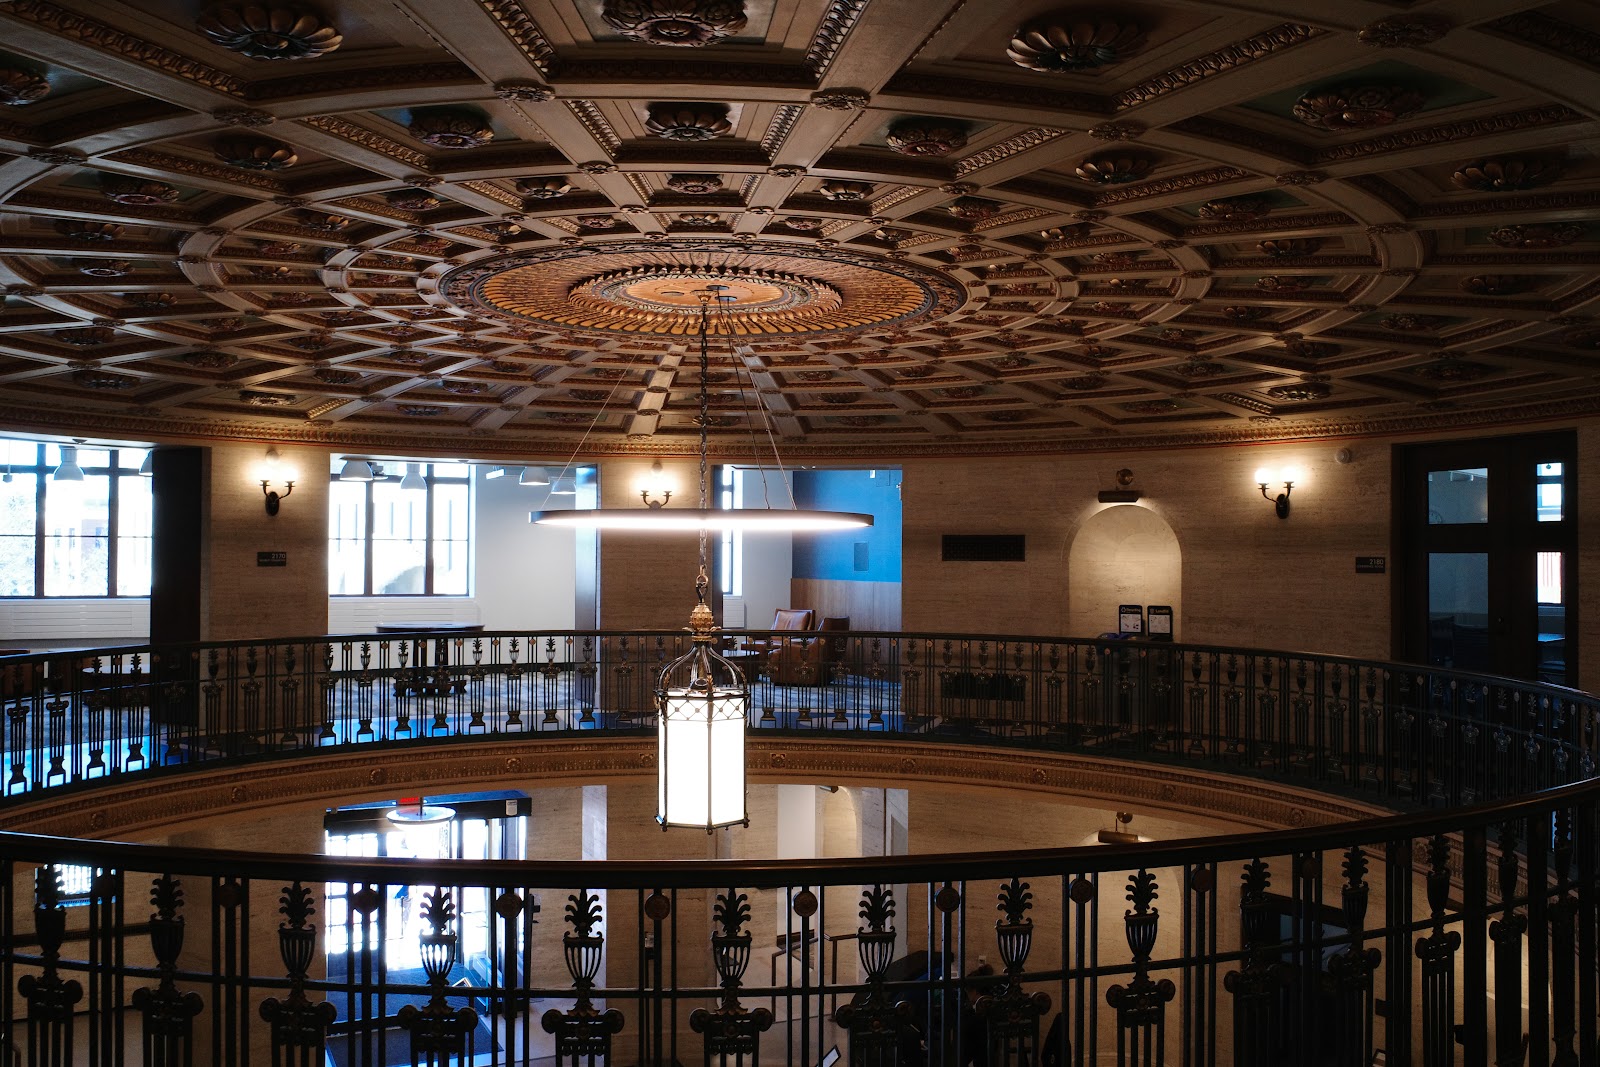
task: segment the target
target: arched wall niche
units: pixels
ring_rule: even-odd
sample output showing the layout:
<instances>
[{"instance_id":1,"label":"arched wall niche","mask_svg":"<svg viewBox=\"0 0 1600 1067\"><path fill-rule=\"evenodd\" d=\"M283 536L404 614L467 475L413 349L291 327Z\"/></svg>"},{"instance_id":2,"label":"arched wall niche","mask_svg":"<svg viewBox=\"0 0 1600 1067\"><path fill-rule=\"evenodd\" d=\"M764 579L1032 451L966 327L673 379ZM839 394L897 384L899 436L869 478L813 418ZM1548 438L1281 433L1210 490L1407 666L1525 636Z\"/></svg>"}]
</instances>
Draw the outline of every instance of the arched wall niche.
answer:
<instances>
[{"instance_id":1,"label":"arched wall niche","mask_svg":"<svg viewBox=\"0 0 1600 1067\"><path fill-rule=\"evenodd\" d=\"M1078 528L1068 550L1067 584L1069 633L1083 637L1117 629L1117 606L1124 603L1171 605L1174 615L1174 640L1182 640L1182 552L1177 535L1166 521L1152 510L1138 505L1113 505L1090 515Z\"/></svg>"}]
</instances>

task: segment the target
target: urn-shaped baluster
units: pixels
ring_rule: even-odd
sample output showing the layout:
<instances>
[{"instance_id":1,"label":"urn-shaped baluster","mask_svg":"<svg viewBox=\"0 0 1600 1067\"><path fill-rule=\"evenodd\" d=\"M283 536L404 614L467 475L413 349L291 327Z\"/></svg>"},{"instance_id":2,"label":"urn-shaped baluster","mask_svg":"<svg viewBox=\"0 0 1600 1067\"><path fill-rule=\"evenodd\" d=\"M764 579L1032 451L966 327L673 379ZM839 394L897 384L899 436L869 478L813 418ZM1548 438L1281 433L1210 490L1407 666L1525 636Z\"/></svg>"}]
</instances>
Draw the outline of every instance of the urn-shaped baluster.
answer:
<instances>
[{"instance_id":1,"label":"urn-shaped baluster","mask_svg":"<svg viewBox=\"0 0 1600 1067\"><path fill-rule=\"evenodd\" d=\"M995 922L999 953L1008 974L1020 972L1030 951L1033 928L1032 920L1026 917L1026 912L1031 909L1031 894L1028 884L1015 878L1001 887L999 895L999 909L1005 914Z\"/></svg>"},{"instance_id":2,"label":"urn-shaped baluster","mask_svg":"<svg viewBox=\"0 0 1600 1067\"><path fill-rule=\"evenodd\" d=\"M566 965L575 984L584 992L592 987L603 959L604 934L600 931L601 911L598 897L584 889L577 894L569 896L566 908L566 920L574 927L572 932L563 934L563 949Z\"/></svg>"},{"instance_id":3,"label":"urn-shaped baluster","mask_svg":"<svg viewBox=\"0 0 1600 1067\"><path fill-rule=\"evenodd\" d=\"M455 964L458 936L448 929L454 914L454 903L444 888L437 888L424 899L421 911L422 918L432 929L419 936L421 963L430 984L445 981Z\"/></svg>"},{"instance_id":4,"label":"urn-shaped baluster","mask_svg":"<svg viewBox=\"0 0 1600 1067\"><path fill-rule=\"evenodd\" d=\"M714 922L721 928L712 934L713 962L722 985L726 989L737 988L750 962L752 935L742 930L742 925L749 920L750 910L746 896L730 888L726 894L719 894L713 907Z\"/></svg>"},{"instance_id":5,"label":"urn-shaped baluster","mask_svg":"<svg viewBox=\"0 0 1600 1067\"><path fill-rule=\"evenodd\" d=\"M895 914L894 900L888 887L878 883L864 894L861 903L860 915L867 925L858 929L858 954L868 982L882 981L884 975L893 959L897 933L888 923Z\"/></svg>"}]
</instances>

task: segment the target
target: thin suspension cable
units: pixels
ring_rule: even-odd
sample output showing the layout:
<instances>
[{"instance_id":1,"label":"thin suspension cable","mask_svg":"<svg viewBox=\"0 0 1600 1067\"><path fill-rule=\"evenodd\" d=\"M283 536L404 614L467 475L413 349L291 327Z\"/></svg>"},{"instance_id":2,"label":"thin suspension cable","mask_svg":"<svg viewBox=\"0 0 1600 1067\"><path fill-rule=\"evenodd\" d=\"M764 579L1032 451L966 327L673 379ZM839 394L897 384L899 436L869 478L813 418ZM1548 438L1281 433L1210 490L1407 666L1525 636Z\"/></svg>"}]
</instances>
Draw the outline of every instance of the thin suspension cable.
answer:
<instances>
[{"instance_id":1,"label":"thin suspension cable","mask_svg":"<svg viewBox=\"0 0 1600 1067\"><path fill-rule=\"evenodd\" d=\"M756 387L751 376L751 392L755 398L755 407L763 429L767 437L781 481L789 498L789 507L792 511L798 507L792 486L789 481L774 432L773 419L760 391ZM730 359L735 367L736 383L738 370L743 364L734 349L732 325L730 320L728 327ZM762 484L764 505L771 511L768 480L763 473ZM754 433L752 428L752 457L754 460Z\"/></svg>"},{"instance_id":2,"label":"thin suspension cable","mask_svg":"<svg viewBox=\"0 0 1600 1067\"><path fill-rule=\"evenodd\" d=\"M583 448L599 421L603 418L608 407L616 392L621 386L625 379L625 375L614 380L611 388L602 402L599 409L586 427L573 451L557 475L557 479L566 476L568 471L572 469L578 455L582 453ZM551 484L552 491L555 486L554 479Z\"/></svg>"}]
</instances>

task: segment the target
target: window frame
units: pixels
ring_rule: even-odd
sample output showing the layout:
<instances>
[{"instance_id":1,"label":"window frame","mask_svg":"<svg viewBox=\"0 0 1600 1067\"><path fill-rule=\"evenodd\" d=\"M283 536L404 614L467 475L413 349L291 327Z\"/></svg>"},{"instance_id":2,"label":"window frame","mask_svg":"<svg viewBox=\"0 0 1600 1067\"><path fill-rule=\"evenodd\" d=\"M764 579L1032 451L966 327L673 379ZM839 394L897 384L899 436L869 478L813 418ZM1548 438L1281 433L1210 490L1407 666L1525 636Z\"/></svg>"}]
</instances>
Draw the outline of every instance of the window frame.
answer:
<instances>
[{"instance_id":1,"label":"window frame","mask_svg":"<svg viewBox=\"0 0 1600 1067\"><path fill-rule=\"evenodd\" d=\"M434 462L420 462L421 474L426 484L423 506L424 518L423 552L423 591L418 593L374 593L374 552L376 521L375 488L378 484L399 482L399 476L385 473L356 483L364 486L363 521L360 537L363 551L362 592L328 592L328 596L341 598L374 597L470 597L474 596L475 574L473 540L475 490L470 465L462 476L436 475ZM467 553L467 579L465 592L435 592L435 488L439 485L464 485L466 489L466 536L463 542ZM329 556L331 563L334 546L332 509L335 505L334 494L329 492L330 517ZM340 483L339 470L330 471L330 485Z\"/></svg>"},{"instance_id":2,"label":"window frame","mask_svg":"<svg viewBox=\"0 0 1600 1067\"><path fill-rule=\"evenodd\" d=\"M0 594L0 601L144 600L150 597L150 590L139 593L119 593L119 543L122 536L120 499L122 480L127 477L142 477L139 464L129 466L122 462L122 454L138 452L142 458L150 449L111 447L107 448L79 446L79 464L86 478L107 478L109 482L107 494L106 555L106 593L44 593L49 558L47 548L50 538L47 522L47 498L55 469L46 460L48 448L57 442L34 441L35 451L35 462L30 465L14 463L4 464L7 473L35 476L33 590L32 594ZM82 462L81 457L86 450L107 452L109 461L104 465L91 466ZM153 537L153 519L152 529L145 532L145 537Z\"/></svg>"}]
</instances>

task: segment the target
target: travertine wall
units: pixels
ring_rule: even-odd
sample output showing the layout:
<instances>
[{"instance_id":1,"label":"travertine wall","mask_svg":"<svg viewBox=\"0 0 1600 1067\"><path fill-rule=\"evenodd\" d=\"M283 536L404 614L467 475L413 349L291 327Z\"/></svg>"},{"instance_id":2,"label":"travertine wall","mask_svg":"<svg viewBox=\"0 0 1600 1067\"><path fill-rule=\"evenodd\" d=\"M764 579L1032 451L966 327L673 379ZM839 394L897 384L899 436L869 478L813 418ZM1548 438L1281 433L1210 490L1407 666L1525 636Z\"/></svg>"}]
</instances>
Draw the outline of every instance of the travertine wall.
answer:
<instances>
[{"instance_id":1,"label":"travertine wall","mask_svg":"<svg viewBox=\"0 0 1600 1067\"><path fill-rule=\"evenodd\" d=\"M266 515L260 480L266 445L222 444L211 446L202 557L196 564L203 568L201 638L214 641L317 635L328 632L328 458L324 449L279 447L281 466L297 471L296 485L276 516ZM259 551L286 551L286 567L257 567Z\"/></svg>"},{"instance_id":2,"label":"travertine wall","mask_svg":"<svg viewBox=\"0 0 1600 1067\"><path fill-rule=\"evenodd\" d=\"M600 540L599 626L604 629L680 629L686 626L695 601L694 582L698 560L698 536L692 533L629 533L602 530ZM639 486L650 470L650 459L626 459L601 464L601 507L640 507ZM662 460L666 475L674 487L673 506L697 507L698 473L696 460Z\"/></svg>"},{"instance_id":3,"label":"travertine wall","mask_svg":"<svg viewBox=\"0 0 1600 1067\"><path fill-rule=\"evenodd\" d=\"M1353 574L1355 555L1389 555L1389 455L1386 444L1342 441L1269 447L1220 448L1060 457L996 458L906 462L904 484L904 624L910 630L958 629L999 633L1062 634L1074 633L1069 603L1083 592L1069 589L1069 561L1075 535L1089 518L1112 506L1097 503L1099 490L1116 488L1115 471L1130 468L1145 507L1172 529L1181 557L1181 639L1377 656L1388 654L1389 583L1386 577ZM1019 563L944 563L939 558L943 533L1026 533L1027 560ZM1302 468L1288 520L1280 520L1255 485L1254 470L1287 464ZM1115 615L1109 615L1079 637L1116 628ZM1355 454L1351 464L1337 464L1334 452L1349 444ZM1104 599L1113 604L1133 590L1119 587ZM1142 603L1167 602L1165 589L1151 593L1163 599L1131 598Z\"/></svg>"},{"instance_id":4,"label":"travertine wall","mask_svg":"<svg viewBox=\"0 0 1600 1067\"><path fill-rule=\"evenodd\" d=\"M1382 658L1392 655L1390 595L1399 561L1390 525L1393 447L1458 437L1507 435L1576 428L1580 439L1576 505L1583 530L1600 529L1600 477L1582 475L1600 469L1600 423L1589 421L1411 438L1350 439L1270 445L1098 453L1072 456L1000 456L904 460L902 625L905 630L1088 636L1117 627L1113 613L1100 620L1072 614L1073 603L1175 602L1180 640ZM1075 538L1088 519L1113 506L1097 503L1097 492L1117 487L1115 473L1131 468L1142 506L1171 529L1181 558L1179 595L1154 588L1148 596L1134 595L1139 579L1088 568L1106 589L1072 590L1070 561ZM602 618L604 626L682 625L689 604L694 538L604 535L602 553ZM1028 559L1019 563L943 563L939 538L946 533L1024 533L1028 539ZM1585 546L1577 563L1583 646L1600 650L1600 550ZM1289 518L1280 521L1256 487L1256 469L1299 467ZM642 460L602 464L608 504L637 503L634 484L649 466ZM1355 574L1354 557L1388 556L1388 575ZM1600 654L1584 655L1583 687L1600 688ZM692 462L669 465L691 487ZM1353 453L1349 464L1335 458L1344 447Z\"/></svg>"}]
</instances>

